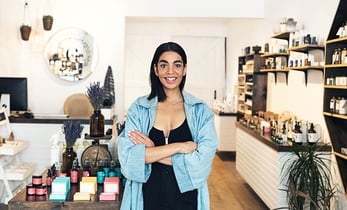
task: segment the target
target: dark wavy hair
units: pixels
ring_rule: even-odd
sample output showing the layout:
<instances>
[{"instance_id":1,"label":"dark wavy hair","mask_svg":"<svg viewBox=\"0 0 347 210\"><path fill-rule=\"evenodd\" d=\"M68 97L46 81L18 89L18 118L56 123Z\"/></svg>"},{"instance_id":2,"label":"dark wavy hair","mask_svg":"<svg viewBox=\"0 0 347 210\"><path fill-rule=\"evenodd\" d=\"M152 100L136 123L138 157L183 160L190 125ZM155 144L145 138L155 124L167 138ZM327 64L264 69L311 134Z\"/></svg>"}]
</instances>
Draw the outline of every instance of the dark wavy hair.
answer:
<instances>
[{"instance_id":1,"label":"dark wavy hair","mask_svg":"<svg viewBox=\"0 0 347 210\"><path fill-rule=\"evenodd\" d=\"M160 102L165 100L167 96L166 95L164 91L163 86L160 81L158 76L155 74L155 70L154 66L156 66L156 68L159 61L159 58L164 52L171 51L178 53L181 57L183 62L184 67L186 66L187 62L187 57L185 52L183 48L178 44L174 42L168 42L160 45L158 47L155 52L151 63L150 70L150 77L151 91L148 97L148 101L149 100L157 96ZM183 90L185 83L186 79L186 75L184 75L181 82L179 86L181 92Z\"/></svg>"}]
</instances>

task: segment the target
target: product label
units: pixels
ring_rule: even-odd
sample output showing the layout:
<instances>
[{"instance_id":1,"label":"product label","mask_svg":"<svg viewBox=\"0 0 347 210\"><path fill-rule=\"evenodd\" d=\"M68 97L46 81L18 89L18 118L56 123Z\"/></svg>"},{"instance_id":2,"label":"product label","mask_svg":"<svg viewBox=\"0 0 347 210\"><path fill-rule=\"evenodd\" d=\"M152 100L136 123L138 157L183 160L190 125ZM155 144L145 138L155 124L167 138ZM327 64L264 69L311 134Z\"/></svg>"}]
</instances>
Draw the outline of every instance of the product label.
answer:
<instances>
[{"instance_id":1,"label":"product label","mask_svg":"<svg viewBox=\"0 0 347 210\"><path fill-rule=\"evenodd\" d=\"M303 134L301 133L295 133L294 135L294 139L296 143L302 143L303 141Z\"/></svg>"},{"instance_id":2,"label":"product label","mask_svg":"<svg viewBox=\"0 0 347 210\"><path fill-rule=\"evenodd\" d=\"M308 133L308 137L307 135L308 139L308 142L315 143L313 142L317 142L318 139L317 136L318 138L317 133Z\"/></svg>"}]
</instances>

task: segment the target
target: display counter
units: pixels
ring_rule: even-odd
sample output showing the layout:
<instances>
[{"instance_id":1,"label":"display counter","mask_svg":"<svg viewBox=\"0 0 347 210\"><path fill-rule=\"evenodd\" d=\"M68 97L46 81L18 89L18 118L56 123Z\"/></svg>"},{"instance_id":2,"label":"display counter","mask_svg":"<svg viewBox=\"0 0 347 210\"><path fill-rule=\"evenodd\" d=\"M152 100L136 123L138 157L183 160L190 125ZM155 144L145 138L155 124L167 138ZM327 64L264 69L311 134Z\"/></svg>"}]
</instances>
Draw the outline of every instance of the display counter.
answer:
<instances>
[{"instance_id":1,"label":"display counter","mask_svg":"<svg viewBox=\"0 0 347 210\"><path fill-rule=\"evenodd\" d=\"M71 120L77 120L81 122L83 124L89 124L89 119L83 119L64 117L59 117L55 118L54 116L50 116L35 118L14 117L12 117L10 116L9 119L10 123L17 123L36 124L63 124L64 121ZM111 119L105 119L105 125L111 125L113 124L113 120Z\"/></svg>"},{"instance_id":2,"label":"display counter","mask_svg":"<svg viewBox=\"0 0 347 210\"><path fill-rule=\"evenodd\" d=\"M237 122L236 125L236 169L244 179L269 208L269 209L284 208L288 207L286 195L286 191L280 190L287 188L281 183L284 183L281 173L286 161L293 156L291 149L292 146L288 143L284 144L279 144L271 140L270 136L262 136L258 131L252 130ZM331 146L325 144L322 148L322 152L331 152Z\"/></svg>"},{"instance_id":3,"label":"display counter","mask_svg":"<svg viewBox=\"0 0 347 210\"><path fill-rule=\"evenodd\" d=\"M237 113L229 113L219 112L215 110L213 110L215 115L215 123L218 139L218 151L229 152L235 152L236 148L236 138L235 123L237 119Z\"/></svg>"},{"instance_id":4,"label":"display counter","mask_svg":"<svg viewBox=\"0 0 347 210\"><path fill-rule=\"evenodd\" d=\"M92 195L90 201L73 201L73 197L74 193L79 191L79 184L71 184L71 187L65 202L53 202L49 200L50 191L50 187L47 187L47 195L26 195L26 189L21 190L19 193L8 202L8 210L27 209L35 209L39 210L54 209L90 209L107 210L109 209L120 210L121 196L117 196L115 201L99 201L99 195L103 190L103 185L98 184L98 189L96 194Z\"/></svg>"}]
</instances>

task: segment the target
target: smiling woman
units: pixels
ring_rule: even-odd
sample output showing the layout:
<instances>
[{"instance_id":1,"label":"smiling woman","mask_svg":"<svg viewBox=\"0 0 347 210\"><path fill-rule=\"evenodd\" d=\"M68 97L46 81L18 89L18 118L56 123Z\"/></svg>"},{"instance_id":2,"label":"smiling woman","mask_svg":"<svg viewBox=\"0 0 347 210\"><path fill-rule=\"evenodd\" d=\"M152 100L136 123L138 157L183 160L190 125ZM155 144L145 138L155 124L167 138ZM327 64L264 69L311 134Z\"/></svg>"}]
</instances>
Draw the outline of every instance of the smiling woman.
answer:
<instances>
[{"instance_id":1,"label":"smiling woman","mask_svg":"<svg viewBox=\"0 0 347 210\"><path fill-rule=\"evenodd\" d=\"M150 65L150 78L151 90L148 95L138 97L132 104L128 111L124 130L120 133L118 141L118 151L122 172L127 180L121 206L123 210L135 209L154 210L170 209L175 210L201 210L210 209L207 179L210 173L217 146L217 136L214 124L214 115L205 102L184 91L187 72L187 57L185 51L177 42L167 42L159 45L155 52Z\"/></svg>"}]
</instances>

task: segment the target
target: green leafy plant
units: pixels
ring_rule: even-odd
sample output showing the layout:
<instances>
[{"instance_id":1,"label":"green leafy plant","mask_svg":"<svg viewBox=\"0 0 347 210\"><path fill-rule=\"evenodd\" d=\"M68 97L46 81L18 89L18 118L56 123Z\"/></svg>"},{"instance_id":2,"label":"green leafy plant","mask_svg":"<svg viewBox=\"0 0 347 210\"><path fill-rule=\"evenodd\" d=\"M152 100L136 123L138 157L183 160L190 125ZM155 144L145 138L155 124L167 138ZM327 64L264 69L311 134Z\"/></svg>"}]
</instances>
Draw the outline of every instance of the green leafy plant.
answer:
<instances>
[{"instance_id":1,"label":"green leafy plant","mask_svg":"<svg viewBox=\"0 0 347 210\"><path fill-rule=\"evenodd\" d=\"M287 188L282 190L287 191L288 205L290 209L300 210L305 209L329 209L331 201L335 193L335 186L332 182L332 176L330 164L331 162L331 152L322 151L325 145L309 145L299 146L295 144L292 147L292 157L286 161L282 169L282 182Z\"/></svg>"},{"instance_id":2,"label":"green leafy plant","mask_svg":"<svg viewBox=\"0 0 347 210\"><path fill-rule=\"evenodd\" d=\"M103 106L104 99L105 95L105 92L103 88L100 84L100 82L93 82L95 83L91 83L89 87L87 87L87 94L89 98L89 100L92 105L95 111L96 110L100 110Z\"/></svg>"},{"instance_id":3,"label":"green leafy plant","mask_svg":"<svg viewBox=\"0 0 347 210\"><path fill-rule=\"evenodd\" d=\"M81 125L80 121L68 120L69 121L64 121L64 123L62 127L63 134L65 134L66 147L68 148L72 148L75 143L77 139L81 137L81 133L84 127L85 126Z\"/></svg>"}]
</instances>

